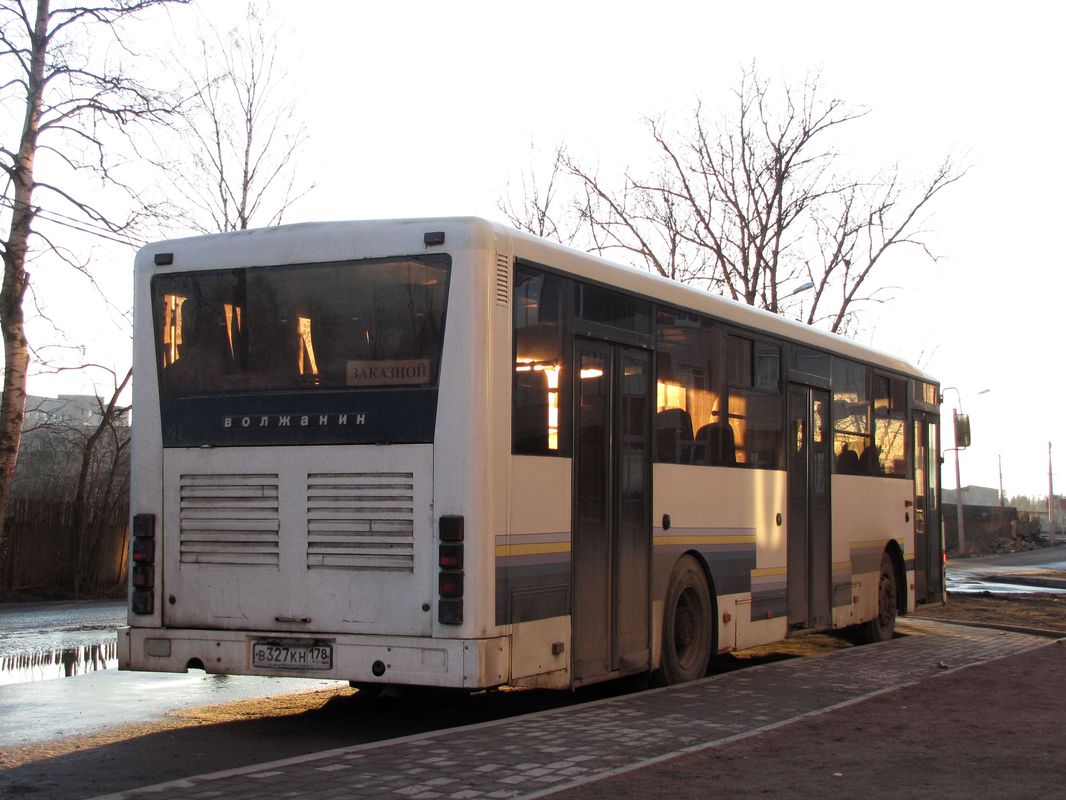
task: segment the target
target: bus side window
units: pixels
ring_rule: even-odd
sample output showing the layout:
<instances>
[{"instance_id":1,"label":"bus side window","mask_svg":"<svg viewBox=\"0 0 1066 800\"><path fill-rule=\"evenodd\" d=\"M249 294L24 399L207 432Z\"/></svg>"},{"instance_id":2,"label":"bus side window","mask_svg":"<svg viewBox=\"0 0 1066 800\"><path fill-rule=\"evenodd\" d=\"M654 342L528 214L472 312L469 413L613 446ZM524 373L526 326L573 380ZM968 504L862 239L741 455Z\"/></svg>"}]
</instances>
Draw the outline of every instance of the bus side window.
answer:
<instances>
[{"instance_id":1,"label":"bus side window","mask_svg":"<svg viewBox=\"0 0 1066 800\"><path fill-rule=\"evenodd\" d=\"M562 412L564 408L563 392L567 376L563 346L563 326L565 281L559 277L520 265L514 272L513 320L514 360L512 387L512 421L513 453L528 455L565 455L566 416Z\"/></svg>"},{"instance_id":2,"label":"bus side window","mask_svg":"<svg viewBox=\"0 0 1066 800\"><path fill-rule=\"evenodd\" d=\"M703 431L721 421L721 396L718 384L718 368L714 354L719 330L712 321L699 316L661 307L657 312L656 461L662 463L711 464L706 440L694 435L694 430Z\"/></svg>"},{"instance_id":3,"label":"bus side window","mask_svg":"<svg viewBox=\"0 0 1066 800\"><path fill-rule=\"evenodd\" d=\"M906 439L907 433L906 417L907 411L907 384L905 379L880 375L874 375L874 445L872 449L870 467L873 474L904 478L908 476Z\"/></svg>"},{"instance_id":4,"label":"bus side window","mask_svg":"<svg viewBox=\"0 0 1066 800\"><path fill-rule=\"evenodd\" d=\"M863 470L863 455L871 447L870 413L870 403L868 387L868 369L863 365L840 358L833 358L832 375L835 469L836 473L848 475L871 474L869 470ZM870 462L868 454L865 463Z\"/></svg>"},{"instance_id":5,"label":"bus side window","mask_svg":"<svg viewBox=\"0 0 1066 800\"><path fill-rule=\"evenodd\" d=\"M735 460L737 464L762 469L783 469L785 456L783 444L785 427L783 395L781 391L781 349L778 345L754 340L743 336L731 334L726 337L726 356L728 367L728 422L735 441Z\"/></svg>"}]
</instances>

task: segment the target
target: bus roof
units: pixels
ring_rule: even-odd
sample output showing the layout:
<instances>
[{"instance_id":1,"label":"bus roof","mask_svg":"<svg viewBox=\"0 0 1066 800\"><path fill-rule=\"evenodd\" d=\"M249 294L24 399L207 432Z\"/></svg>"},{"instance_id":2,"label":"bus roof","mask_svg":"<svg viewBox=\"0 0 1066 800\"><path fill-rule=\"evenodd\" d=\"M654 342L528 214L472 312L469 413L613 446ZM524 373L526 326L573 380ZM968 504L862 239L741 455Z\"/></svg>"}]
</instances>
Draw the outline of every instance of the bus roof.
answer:
<instances>
[{"instance_id":1,"label":"bus roof","mask_svg":"<svg viewBox=\"0 0 1066 800\"><path fill-rule=\"evenodd\" d=\"M136 269L155 269L154 256L166 252L181 252L182 258L172 268L222 268L410 254L416 232L418 248L423 248L422 233L441 230L451 234L446 243L463 247L509 239L515 257L688 310L914 377L937 385L938 380L902 359L851 340L706 291L476 217L438 217L356 221L310 222L168 240L147 245L137 254ZM373 230L376 244L369 250L365 245L365 236ZM386 253L389 247L400 248Z\"/></svg>"},{"instance_id":2,"label":"bus roof","mask_svg":"<svg viewBox=\"0 0 1066 800\"><path fill-rule=\"evenodd\" d=\"M634 267L615 262L542 239L526 233L499 226L507 232L515 243L515 253L521 257L608 285L651 297L681 308L707 314L712 317L843 356L863 361L906 374L937 385L938 380L903 359L857 343L840 335L827 332L768 311L750 306L693 286L686 285Z\"/></svg>"}]
</instances>

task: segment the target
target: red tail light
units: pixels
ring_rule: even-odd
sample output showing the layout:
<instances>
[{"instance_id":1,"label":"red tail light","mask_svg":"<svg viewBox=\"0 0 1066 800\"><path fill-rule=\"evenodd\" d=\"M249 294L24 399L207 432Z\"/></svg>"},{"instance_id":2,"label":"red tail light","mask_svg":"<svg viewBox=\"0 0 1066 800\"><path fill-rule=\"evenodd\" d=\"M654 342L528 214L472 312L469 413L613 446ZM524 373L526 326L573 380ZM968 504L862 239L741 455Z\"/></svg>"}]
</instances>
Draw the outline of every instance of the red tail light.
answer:
<instances>
[{"instance_id":1,"label":"red tail light","mask_svg":"<svg viewBox=\"0 0 1066 800\"><path fill-rule=\"evenodd\" d=\"M135 514L132 521L132 534L131 555L132 559L130 605L133 614L152 614L154 610L155 542L155 514Z\"/></svg>"},{"instance_id":2,"label":"red tail light","mask_svg":"<svg viewBox=\"0 0 1066 800\"><path fill-rule=\"evenodd\" d=\"M445 515L440 518L438 527L439 543L438 563L440 568L438 579L438 620L441 624L458 625L463 623L464 557L465 519L461 515Z\"/></svg>"},{"instance_id":3,"label":"red tail light","mask_svg":"<svg viewBox=\"0 0 1066 800\"><path fill-rule=\"evenodd\" d=\"M442 572L439 576L439 593L441 597L454 598L462 597L463 593L463 572Z\"/></svg>"},{"instance_id":4,"label":"red tail light","mask_svg":"<svg viewBox=\"0 0 1066 800\"><path fill-rule=\"evenodd\" d=\"M450 570L461 570L464 565L463 544L447 544L441 543L439 550L439 565L441 569Z\"/></svg>"},{"instance_id":5,"label":"red tail light","mask_svg":"<svg viewBox=\"0 0 1066 800\"><path fill-rule=\"evenodd\" d=\"M154 587L154 566L149 564L138 564L133 564L132 575L132 583L135 589L150 589Z\"/></svg>"},{"instance_id":6,"label":"red tail light","mask_svg":"<svg viewBox=\"0 0 1066 800\"><path fill-rule=\"evenodd\" d=\"M135 563L154 564L154 540L136 538L133 540L132 553L132 558Z\"/></svg>"}]
</instances>

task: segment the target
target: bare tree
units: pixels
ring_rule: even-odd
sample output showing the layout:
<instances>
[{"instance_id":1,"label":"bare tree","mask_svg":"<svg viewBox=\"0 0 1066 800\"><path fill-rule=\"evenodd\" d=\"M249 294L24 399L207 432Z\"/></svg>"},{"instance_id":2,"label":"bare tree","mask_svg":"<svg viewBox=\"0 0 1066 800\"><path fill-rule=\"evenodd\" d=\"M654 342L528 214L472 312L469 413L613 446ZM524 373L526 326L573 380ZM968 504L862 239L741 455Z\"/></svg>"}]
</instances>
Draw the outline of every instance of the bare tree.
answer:
<instances>
[{"instance_id":1,"label":"bare tree","mask_svg":"<svg viewBox=\"0 0 1066 800\"><path fill-rule=\"evenodd\" d=\"M108 528L109 522L128 515L129 463L129 444L128 405L119 404L133 374L129 369L121 379L110 369L96 365L84 365L81 370L102 370L110 375L112 383L107 396L97 395L87 403L87 396L70 396L29 404L18 470L13 483L12 498L46 507L60 502L67 511L58 527L69 540L69 558L66 565L66 581L75 600L93 580L103 540L115 532Z\"/></svg>"},{"instance_id":2,"label":"bare tree","mask_svg":"<svg viewBox=\"0 0 1066 800\"><path fill-rule=\"evenodd\" d=\"M79 438L80 463L74 497L74 517L73 521L74 555L73 593L75 600L79 599L90 554L98 544L98 537L89 537L90 520L95 510L99 519L115 500L116 482L127 488L129 484L127 455L130 441L128 425L121 425L129 410L129 406L119 406L119 400L133 376L131 367L120 381L116 379L109 399L104 400L97 395L98 419L96 426L83 429ZM120 481L120 468L124 462L127 470Z\"/></svg>"},{"instance_id":3,"label":"bare tree","mask_svg":"<svg viewBox=\"0 0 1066 800\"><path fill-rule=\"evenodd\" d=\"M124 24L151 7L188 0L114 0L80 3L45 0L0 0L0 69L5 70L0 95L8 106L23 109L23 121L13 146L0 146L0 166L6 179L2 203L10 221L6 238L0 241L5 273L0 294L0 323L5 349L4 387L0 410L0 548L4 543L3 528L22 429L29 358L23 307L30 281L26 266L33 247L38 245L72 266L84 270L47 230L47 224L85 229L120 240L129 234L140 217L136 213L119 220L81 188L88 182L129 189L121 181L109 146L110 134L129 135L131 128L166 121L175 105L164 95L139 82L120 62L133 56L123 38ZM48 177L37 174L40 156L46 156Z\"/></svg>"},{"instance_id":4,"label":"bare tree","mask_svg":"<svg viewBox=\"0 0 1066 800\"><path fill-rule=\"evenodd\" d=\"M841 129L867 114L823 95L818 75L809 75L800 87L770 85L753 67L742 72L734 111L712 124L698 105L689 131L669 132L662 119L646 119L657 159L649 175L626 170L616 182L605 180L578 159L557 150L556 162L576 183L573 206L589 249L600 254L615 253L667 278L703 285L739 301L824 326L835 332L848 332L860 303L885 301L885 287L871 279L889 251L908 244L935 259L923 240L923 216L933 198L963 175L948 158L918 187L906 188L896 166L864 181L837 173L841 159L833 144ZM526 204L535 207L556 199L558 189L550 195L534 195ZM792 300L791 289L810 282L813 292ZM543 217L559 214L558 209L540 208Z\"/></svg>"},{"instance_id":5,"label":"bare tree","mask_svg":"<svg viewBox=\"0 0 1066 800\"><path fill-rule=\"evenodd\" d=\"M181 213L187 224L204 233L247 229L254 219L258 224L279 225L289 208L312 189L314 184L298 178L296 157L307 142L307 130L297 114L295 100L286 93L279 30L268 27L265 10L251 2L243 25L223 33L213 28L199 38L200 57L195 68L186 68L186 76L194 90L185 108L182 141L188 152L184 162L164 165L186 206Z\"/></svg>"},{"instance_id":6,"label":"bare tree","mask_svg":"<svg viewBox=\"0 0 1066 800\"><path fill-rule=\"evenodd\" d=\"M558 194L562 180L566 175L567 154L562 144L554 149L546 180L540 176L538 168L539 154L535 145L531 143L529 169L521 173L519 200L515 201L511 194L509 182L506 195L498 200L497 206L515 228L543 238L547 238L570 245L578 234L578 225L568 218L565 209L559 209Z\"/></svg>"}]
</instances>

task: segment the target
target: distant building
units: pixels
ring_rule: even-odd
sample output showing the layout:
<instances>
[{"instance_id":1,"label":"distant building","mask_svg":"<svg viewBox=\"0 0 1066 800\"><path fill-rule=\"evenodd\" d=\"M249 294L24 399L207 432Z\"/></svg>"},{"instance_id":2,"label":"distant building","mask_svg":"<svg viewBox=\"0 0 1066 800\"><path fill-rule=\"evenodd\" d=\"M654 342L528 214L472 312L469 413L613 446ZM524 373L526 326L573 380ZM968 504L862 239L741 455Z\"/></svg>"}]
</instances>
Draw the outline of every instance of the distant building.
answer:
<instances>
[{"instance_id":1,"label":"distant building","mask_svg":"<svg viewBox=\"0 0 1066 800\"><path fill-rule=\"evenodd\" d=\"M92 395L73 395L61 394L56 398L52 398L28 395L26 399L24 429L33 429L48 426L78 426L95 427L100 424L102 417L99 398ZM125 427L129 425L128 413L116 418L116 424Z\"/></svg>"},{"instance_id":2,"label":"distant building","mask_svg":"<svg viewBox=\"0 0 1066 800\"><path fill-rule=\"evenodd\" d=\"M1057 537L1061 537L1066 530L1066 498L1056 495L1054 501L1055 528ZM1045 502L1044 506L1033 513L1039 520L1040 528L1042 533L1047 534L1050 529L1048 518L1048 509Z\"/></svg>"},{"instance_id":3,"label":"distant building","mask_svg":"<svg viewBox=\"0 0 1066 800\"><path fill-rule=\"evenodd\" d=\"M1001 505L999 492L996 488L977 486L965 486L961 489L964 506L997 506ZM955 505L958 492L954 489L944 489L942 493L944 503Z\"/></svg>"}]
</instances>

